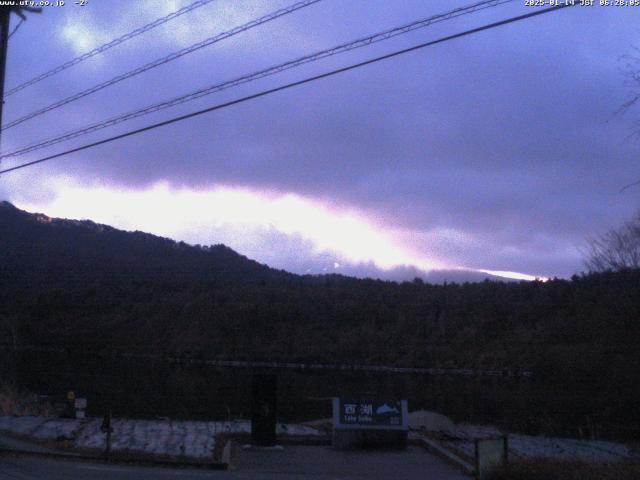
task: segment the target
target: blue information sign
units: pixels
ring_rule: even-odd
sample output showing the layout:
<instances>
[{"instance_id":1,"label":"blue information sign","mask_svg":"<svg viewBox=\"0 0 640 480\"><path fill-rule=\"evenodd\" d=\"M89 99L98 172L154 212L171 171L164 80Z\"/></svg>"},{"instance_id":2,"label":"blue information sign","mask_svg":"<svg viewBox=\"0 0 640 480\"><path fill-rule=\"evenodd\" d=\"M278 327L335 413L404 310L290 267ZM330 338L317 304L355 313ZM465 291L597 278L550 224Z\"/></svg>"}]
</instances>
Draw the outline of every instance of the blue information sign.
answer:
<instances>
[{"instance_id":1,"label":"blue information sign","mask_svg":"<svg viewBox=\"0 0 640 480\"><path fill-rule=\"evenodd\" d=\"M371 428L394 429L406 429L407 425L407 410L406 401L402 400L374 400L370 399L336 398L334 401L334 426L340 428Z\"/></svg>"}]
</instances>

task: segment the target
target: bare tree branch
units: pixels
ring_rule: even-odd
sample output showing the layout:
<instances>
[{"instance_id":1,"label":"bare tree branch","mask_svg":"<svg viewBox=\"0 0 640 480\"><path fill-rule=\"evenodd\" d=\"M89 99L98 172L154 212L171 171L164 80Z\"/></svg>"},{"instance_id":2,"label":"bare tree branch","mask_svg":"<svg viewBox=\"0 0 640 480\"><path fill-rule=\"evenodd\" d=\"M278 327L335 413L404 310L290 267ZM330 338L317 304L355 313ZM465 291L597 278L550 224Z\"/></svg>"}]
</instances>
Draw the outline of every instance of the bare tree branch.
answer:
<instances>
[{"instance_id":1,"label":"bare tree branch","mask_svg":"<svg viewBox=\"0 0 640 480\"><path fill-rule=\"evenodd\" d=\"M640 212L638 212L634 218L619 228L610 230L604 234L588 238L589 246L587 257L585 261L587 268L591 271L604 271L611 270L616 271L634 269L640 269Z\"/></svg>"},{"instance_id":2,"label":"bare tree branch","mask_svg":"<svg viewBox=\"0 0 640 480\"><path fill-rule=\"evenodd\" d=\"M633 107L640 103L640 47L631 45L631 53L620 56L618 60L625 63L622 67L622 74L626 79L625 84L629 90L629 95L627 99L616 111L613 116L623 114ZM640 122L635 121L635 127L626 139L640 139ZM620 190L620 194L624 192L628 189L640 185L640 180L624 185Z\"/></svg>"}]
</instances>

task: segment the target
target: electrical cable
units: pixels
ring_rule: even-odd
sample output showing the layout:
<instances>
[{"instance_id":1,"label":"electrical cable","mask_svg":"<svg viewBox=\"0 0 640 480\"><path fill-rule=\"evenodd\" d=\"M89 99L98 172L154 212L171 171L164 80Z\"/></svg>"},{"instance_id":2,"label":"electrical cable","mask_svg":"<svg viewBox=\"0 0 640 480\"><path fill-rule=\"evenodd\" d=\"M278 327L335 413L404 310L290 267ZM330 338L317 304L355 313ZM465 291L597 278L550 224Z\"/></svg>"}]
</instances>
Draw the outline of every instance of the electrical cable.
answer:
<instances>
[{"instance_id":1,"label":"electrical cable","mask_svg":"<svg viewBox=\"0 0 640 480\"><path fill-rule=\"evenodd\" d=\"M161 58L148 63L142 66L70 96L12 121L1 127L3 131L7 130L24 122L106 88L125 80L141 74L147 71L177 59L181 57L253 28L319 2L322 0L303 0L287 7L276 11L242 25L221 33Z\"/></svg>"},{"instance_id":2,"label":"electrical cable","mask_svg":"<svg viewBox=\"0 0 640 480\"><path fill-rule=\"evenodd\" d=\"M156 104L132 111L64 134L53 138L21 147L9 152L0 154L0 159L15 157L90 133L136 118L187 102L204 96L272 75L296 67L328 57L366 46L440 22L504 4L515 0L485 0L480 2L393 28L308 55L256 72L214 85Z\"/></svg>"},{"instance_id":3,"label":"electrical cable","mask_svg":"<svg viewBox=\"0 0 640 480\"><path fill-rule=\"evenodd\" d=\"M35 77L9 90L5 93L5 97L12 95L47 78L57 74L92 57L123 43L135 37L155 28L196 9L214 1L215 0L197 0L191 4L132 31L79 56Z\"/></svg>"},{"instance_id":4,"label":"electrical cable","mask_svg":"<svg viewBox=\"0 0 640 480\"><path fill-rule=\"evenodd\" d=\"M298 86L359 68L434 45L501 26L573 6L578 4L565 3L561 5L539 10L503 20L420 44L354 64L300 80L231 101L220 104L134 130L52 155L6 169L0 171L0 175L87 149L141 133L207 113Z\"/></svg>"}]
</instances>

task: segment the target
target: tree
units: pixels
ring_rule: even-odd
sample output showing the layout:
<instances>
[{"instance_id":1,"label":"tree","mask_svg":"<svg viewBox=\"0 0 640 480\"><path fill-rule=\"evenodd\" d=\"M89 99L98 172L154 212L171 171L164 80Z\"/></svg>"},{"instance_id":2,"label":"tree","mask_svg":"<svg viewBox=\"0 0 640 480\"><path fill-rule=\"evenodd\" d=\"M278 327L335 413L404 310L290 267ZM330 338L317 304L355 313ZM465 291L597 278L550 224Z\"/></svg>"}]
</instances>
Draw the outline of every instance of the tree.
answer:
<instances>
[{"instance_id":1,"label":"tree","mask_svg":"<svg viewBox=\"0 0 640 480\"><path fill-rule=\"evenodd\" d=\"M635 269L640 269L640 210L631 221L624 223L621 227L612 229L605 233L589 239L589 249L586 264L590 271L594 272L611 270L616 271Z\"/></svg>"},{"instance_id":2,"label":"tree","mask_svg":"<svg viewBox=\"0 0 640 480\"><path fill-rule=\"evenodd\" d=\"M626 86L628 89L628 96L626 101L618 109L617 113L624 113L640 103L640 48L636 46L632 46L632 52L621 57L620 60L624 62L622 69L622 73L626 78ZM637 120L630 137L640 137L640 121ZM621 187L621 192L633 187L640 185L640 179Z\"/></svg>"},{"instance_id":3,"label":"tree","mask_svg":"<svg viewBox=\"0 0 640 480\"><path fill-rule=\"evenodd\" d=\"M626 86L629 88L629 92L627 100L623 103L619 109L619 112L625 112L640 102L640 48L632 45L632 53L621 56L620 60L624 62L622 70L623 75L627 78Z\"/></svg>"}]
</instances>

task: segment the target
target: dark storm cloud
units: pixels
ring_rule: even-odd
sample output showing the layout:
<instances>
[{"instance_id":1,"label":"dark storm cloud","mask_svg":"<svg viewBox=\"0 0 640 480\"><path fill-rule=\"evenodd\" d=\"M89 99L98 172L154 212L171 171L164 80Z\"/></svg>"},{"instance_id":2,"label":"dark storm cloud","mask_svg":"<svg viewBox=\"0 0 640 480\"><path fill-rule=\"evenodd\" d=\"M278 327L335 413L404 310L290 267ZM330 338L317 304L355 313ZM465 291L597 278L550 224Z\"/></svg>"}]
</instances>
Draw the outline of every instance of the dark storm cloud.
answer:
<instances>
[{"instance_id":1,"label":"dark storm cloud","mask_svg":"<svg viewBox=\"0 0 640 480\"><path fill-rule=\"evenodd\" d=\"M618 58L629 51L640 16L639 8L577 7L433 47L399 58L245 104L65 159L40 169L43 174L64 173L80 179L100 178L113 185L144 186L163 179L196 188L217 184L241 185L309 196L334 205L359 208L379 224L408 232L402 240L416 249L444 252L459 264L471 267L565 276L582 269L580 250L586 236L625 220L638 204L638 190L620 196L618 189L639 174L638 144L627 140L631 118L611 115L627 96ZM260 68L333 44L453 8L467 2L344 2L330 0L162 68L152 74L105 91L6 135L13 146L38 136L34 131L55 133ZM106 71L116 74L201 37L190 38L188 20L180 31L183 37L172 39L168 29L88 66L81 66L12 103L10 119L29 111L46 99L52 101L103 79ZM178 114L295 79L528 10L517 2L511 6L492 9L382 44L202 100L171 111ZM73 55L59 28L70 13L54 12L54 20L30 19L21 43L13 42L10 65L11 81L30 76ZM249 2L237 2L236 11L249 8L254 17L275 8ZM86 21L103 27L111 13L100 7ZM50 51L33 50L33 39L50 43ZM279 260L279 266L301 268L303 260L291 258L290 264ZM154 18L150 9L131 28ZM452 231L458 240L437 236L437 231ZM150 122L146 118L119 128L123 130ZM30 56L42 62L35 66L23 59ZM213 5L207 12L214 20L218 12ZM166 112L151 119L167 118Z\"/></svg>"}]
</instances>

